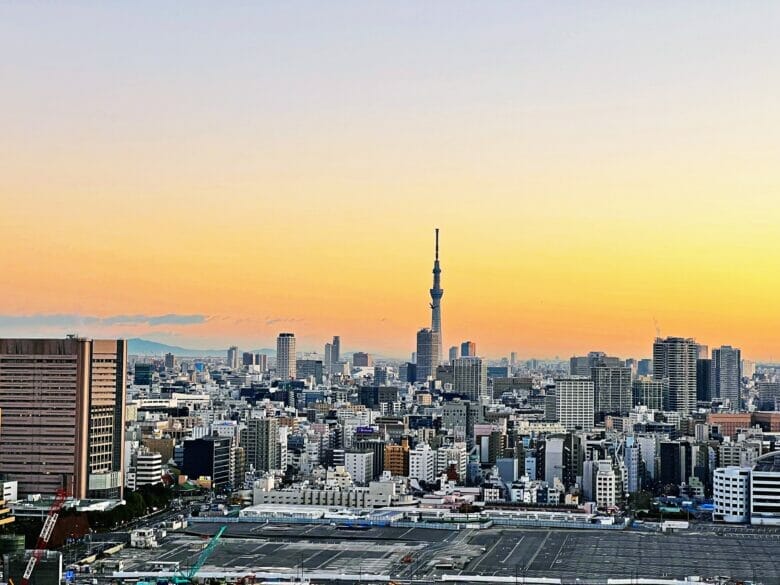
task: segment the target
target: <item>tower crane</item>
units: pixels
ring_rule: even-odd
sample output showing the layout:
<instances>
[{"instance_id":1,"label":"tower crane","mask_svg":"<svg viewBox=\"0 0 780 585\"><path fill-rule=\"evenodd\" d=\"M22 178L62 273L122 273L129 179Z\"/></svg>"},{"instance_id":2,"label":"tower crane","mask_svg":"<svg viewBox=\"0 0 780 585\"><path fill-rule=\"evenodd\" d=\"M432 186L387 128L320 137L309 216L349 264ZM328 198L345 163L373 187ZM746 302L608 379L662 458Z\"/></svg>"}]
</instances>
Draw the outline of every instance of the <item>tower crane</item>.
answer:
<instances>
[{"instance_id":1,"label":"tower crane","mask_svg":"<svg viewBox=\"0 0 780 585\"><path fill-rule=\"evenodd\" d=\"M211 539L206 547L202 550L193 566L186 573L180 572L179 576L173 579L173 583L184 585L193 583L198 572L212 553L218 544L222 535L228 527L226 526L221 526L214 536Z\"/></svg>"},{"instance_id":2,"label":"tower crane","mask_svg":"<svg viewBox=\"0 0 780 585\"><path fill-rule=\"evenodd\" d=\"M27 564L19 585L28 585L31 576L37 564L43 556L56 523L60 512L64 505L67 495L66 489L58 489L56 493L55 498L50 508L34 549Z\"/></svg>"}]
</instances>

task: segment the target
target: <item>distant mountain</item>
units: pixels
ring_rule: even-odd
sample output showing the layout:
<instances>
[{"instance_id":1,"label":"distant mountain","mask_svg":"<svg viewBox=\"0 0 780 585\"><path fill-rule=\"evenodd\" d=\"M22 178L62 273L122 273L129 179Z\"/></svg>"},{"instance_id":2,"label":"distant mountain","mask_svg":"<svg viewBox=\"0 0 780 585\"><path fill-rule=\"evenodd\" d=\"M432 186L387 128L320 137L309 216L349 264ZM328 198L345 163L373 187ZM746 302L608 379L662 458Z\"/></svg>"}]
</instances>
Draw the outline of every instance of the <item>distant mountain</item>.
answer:
<instances>
[{"instance_id":1,"label":"distant mountain","mask_svg":"<svg viewBox=\"0 0 780 585\"><path fill-rule=\"evenodd\" d=\"M191 349L175 346L138 338L133 338L128 341L128 354L146 356L162 356L167 353L171 353L178 357L224 357L228 349L209 349L205 350ZM256 353L261 353L272 356L276 354L275 349L266 348L261 349L247 350Z\"/></svg>"}]
</instances>

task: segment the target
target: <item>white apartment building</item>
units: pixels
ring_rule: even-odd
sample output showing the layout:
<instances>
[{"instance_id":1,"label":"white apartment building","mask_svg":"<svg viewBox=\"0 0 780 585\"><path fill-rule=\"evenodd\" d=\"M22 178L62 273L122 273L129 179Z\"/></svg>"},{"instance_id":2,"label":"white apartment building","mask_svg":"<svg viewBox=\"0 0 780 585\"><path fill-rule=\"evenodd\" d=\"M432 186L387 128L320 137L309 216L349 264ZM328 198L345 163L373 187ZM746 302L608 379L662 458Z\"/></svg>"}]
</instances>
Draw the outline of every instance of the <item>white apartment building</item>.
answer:
<instances>
[{"instance_id":1,"label":"white apartment building","mask_svg":"<svg viewBox=\"0 0 780 585\"><path fill-rule=\"evenodd\" d=\"M346 452L344 455L344 466L355 484L362 485L367 485L373 478L373 452Z\"/></svg>"},{"instance_id":2,"label":"white apartment building","mask_svg":"<svg viewBox=\"0 0 780 585\"><path fill-rule=\"evenodd\" d=\"M555 393L556 417L567 431L576 430L591 431L594 425L594 382L587 378L573 377L555 379Z\"/></svg>"},{"instance_id":3,"label":"white apartment building","mask_svg":"<svg viewBox=\"0 0 780 585\"><path fill-rule=\"evenodd\" d=\"M465 481L468 459L468 453L465 444L456 444L454 445L440 448L436 450L436 463L435 474L437 477L446 472L450 465L454 463L456 472L461 482Z\"/></svg>"},{"instance_id":4,"label":"white apartment building","mask_svg":"<svg viewBox=\"0 0 780 585\"><path fill-rule=\"evenodd\" d=\"M428 483L433 483L437 477L436 470L436 452L426 443L418 443L417 447L409 452L409 478Z\"/></svg>"}]
</instances>

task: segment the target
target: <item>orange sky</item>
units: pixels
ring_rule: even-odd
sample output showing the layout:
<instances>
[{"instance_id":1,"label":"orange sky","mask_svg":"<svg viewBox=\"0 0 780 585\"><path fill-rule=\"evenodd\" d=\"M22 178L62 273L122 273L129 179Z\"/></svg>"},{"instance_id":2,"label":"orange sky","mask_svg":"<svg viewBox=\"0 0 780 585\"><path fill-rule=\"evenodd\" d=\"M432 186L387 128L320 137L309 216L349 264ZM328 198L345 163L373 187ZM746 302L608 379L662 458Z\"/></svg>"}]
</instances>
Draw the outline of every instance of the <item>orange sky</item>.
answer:
<instances>
[{"instance_id":1,"label":"orange sky","mask_svg":"<svg viewBox=\"0 0 780 585\"><path fill-rule=\"evenodd\" d=\"M301 347L317 349L334 334L341 334L344 347L406 357L413 349L415 330L428 324L434 226L442 229L443 311L445 346L471 338L483 355L563 356L595 350L636 357L650 355L656 320L663 335L692 336L709 345L735 344L749 360L779 357L780 211L780 93L776 10L769 3L749 18L725 4L704 16L689 5L594 15L543 6L514 12L508 4L483 13L458 3L446 20L408 3L379 16L353 5L304 23L285 9L235 9L215 19L195 11L185 27L168 28L175 15L163 14L159 23L95 6L85 21L74 7L0 7L0 50L19 59L0 65L2 148L0 159L0 335L61 335L63 326L41 325L41 316L202 315L202 323L83 322L84 335L134 335L192 347L272 347L278 331L294 331ZM44 41L30 47L31 34Z\"/></svg>"}]
</instances>

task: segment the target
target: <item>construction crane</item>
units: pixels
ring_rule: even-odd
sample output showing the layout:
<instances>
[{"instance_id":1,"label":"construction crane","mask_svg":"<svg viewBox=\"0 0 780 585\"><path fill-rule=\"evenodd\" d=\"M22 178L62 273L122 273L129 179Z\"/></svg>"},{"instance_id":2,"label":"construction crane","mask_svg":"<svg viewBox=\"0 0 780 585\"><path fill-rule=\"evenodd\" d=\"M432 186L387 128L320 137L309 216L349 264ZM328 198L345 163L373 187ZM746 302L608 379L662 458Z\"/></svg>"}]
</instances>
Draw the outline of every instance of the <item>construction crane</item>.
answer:
<instances>
[{"instance_id":1,"label":"construction crane","mask_svg":"<svg viewBox=\"0 0 780 585\"><path fill-rule=\"evenodd\" d=\"M221 526L214 536L211 539L206 547L200 553L196 561L186 573L180 571L179 576L173 578L173 583L183 585L193 583L196 575L217 546L222 535L228 527L226 526Z\"/></svg>"},{"instance_id":2,"label":"construction crane","mask_svg":"<svg viewBox=\"0 0 780 585\"><path fill-rule=\"evenodd\" d=\"M49 510L34 550L33 550L22 577L19 585L28 585L31 576L37 564L44 554L60 512L64 505L68 493L63 489L59 489L56 493L55 498Z\"/></svg>"}]
</instances>

